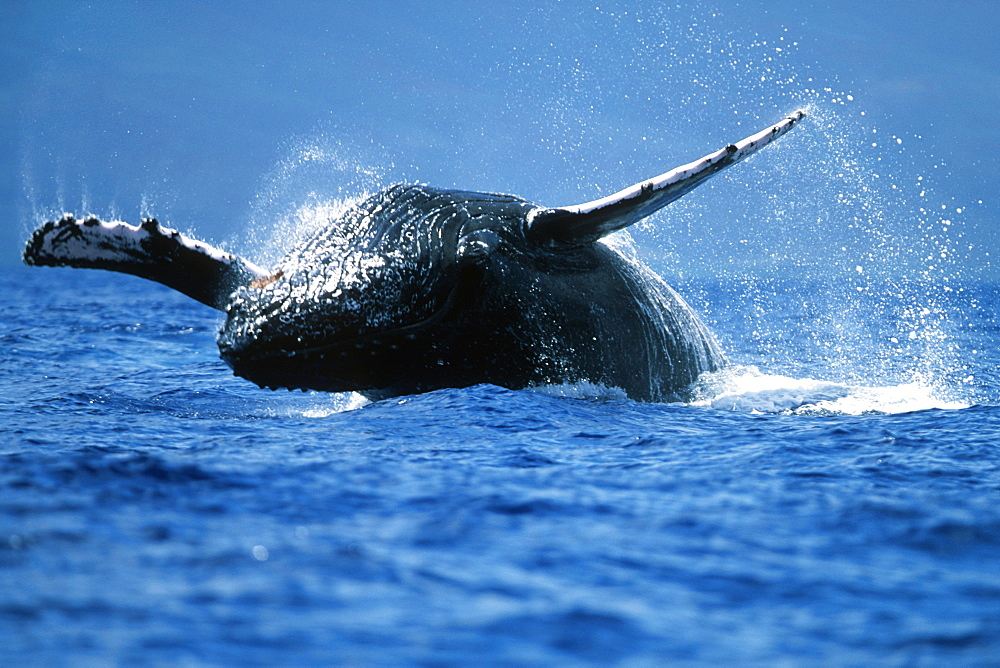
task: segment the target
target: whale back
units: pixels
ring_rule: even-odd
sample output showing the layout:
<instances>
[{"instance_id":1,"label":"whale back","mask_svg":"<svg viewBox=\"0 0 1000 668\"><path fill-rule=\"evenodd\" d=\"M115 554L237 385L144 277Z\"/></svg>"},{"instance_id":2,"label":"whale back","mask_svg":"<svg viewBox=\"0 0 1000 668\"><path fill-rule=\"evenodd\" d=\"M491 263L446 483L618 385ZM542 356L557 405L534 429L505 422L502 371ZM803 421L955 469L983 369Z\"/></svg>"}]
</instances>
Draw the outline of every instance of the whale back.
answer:
<instances>
[{"instance_id":1,"label":"whale back","mask_svg":"<svg viewBox=\"0 0 1000 668\"><path fill-rule=\"evenodd\" d=\"M530 243L503 243L466 273L467 292L474 296L442 330L456 359L456 369L475 369L477 377L467 374L460 383L491 382L512 388L560 383L588 382L623 389L631 399L650 401L683 400L686 389L703 372L716 370L725 364L725 357L713 335L684 300L652 271L603 243L541 249Z\"/></svg>"}]
</instances>

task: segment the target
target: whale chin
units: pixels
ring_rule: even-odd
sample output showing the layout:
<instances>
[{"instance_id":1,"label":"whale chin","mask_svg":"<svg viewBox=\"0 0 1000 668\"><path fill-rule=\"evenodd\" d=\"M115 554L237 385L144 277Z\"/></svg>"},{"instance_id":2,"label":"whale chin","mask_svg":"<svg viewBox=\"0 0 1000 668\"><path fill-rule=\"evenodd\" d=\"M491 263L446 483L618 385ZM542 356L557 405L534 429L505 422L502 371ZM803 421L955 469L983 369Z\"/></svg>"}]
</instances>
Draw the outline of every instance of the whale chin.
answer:
<instances>
[{"instance_id":1,"label":"whale chin","mask_svg":"<svg viewBox=\"0 0 1000 668\"><path fill-rule=\"evenodd\" d=\"M357 392L373 397L415 393L440 384L460 383L460 379L451 372L452 364L436 357L434 347L418 347L421 337L411 331L391 331L305 348L286 348L257 341L253 345L240 347L220 343L220 356L232 368L235 375L268 389L310 390L332 392Z\"/></svg>"},{"instance_id":2,"label":"whale chin","mask_svg":"<svg viewBox=\"0 0 1000 668\"><path fill-rule=\"evenodd\" d=\"M398 361L391 359L399 354L399 346L394 343L386 343L376 337L352 342L342 342L305 349L258 348L254 350L236 349L220 345L220 356L233 369L234 375L244 378L263 388L338 392L374 390L388 383L398 370Z\"/></svg>"}]
</instances>

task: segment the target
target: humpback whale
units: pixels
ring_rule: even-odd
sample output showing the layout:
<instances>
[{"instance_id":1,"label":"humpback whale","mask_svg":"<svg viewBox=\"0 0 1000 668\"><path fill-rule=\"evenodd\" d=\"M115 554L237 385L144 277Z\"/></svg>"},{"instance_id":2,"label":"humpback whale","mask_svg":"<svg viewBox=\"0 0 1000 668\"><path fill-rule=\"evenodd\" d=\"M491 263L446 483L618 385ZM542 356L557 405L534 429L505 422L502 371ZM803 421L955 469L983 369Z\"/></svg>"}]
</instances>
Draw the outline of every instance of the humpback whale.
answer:
<instances>
[{"instance_id":1,"label":"humpback whale","mask_svg":"<svg viewBox=\"0 0 1000 668\"><path fill-rule=\"evenodd\" d=\"M235 374L263 387L361 393L373 399L485 383L516 389L540 385L585 381L620 388L634 401L678 400L701 373L720 368L726 360L713 335L681 297L644 265L623 256L600 239L655 212L787 132L805 114L799 110L773 126L687 164L603 198L574 206L544 207L515 196L433 188L425 185L395 185L356 203L289 252L274 268L265 268L145 218L138 225L65 215L34 230L22 256L28 265L98 268L132 274L162 283L226 314L218 338L219 353Z\"/></svg>"}]
</instances>

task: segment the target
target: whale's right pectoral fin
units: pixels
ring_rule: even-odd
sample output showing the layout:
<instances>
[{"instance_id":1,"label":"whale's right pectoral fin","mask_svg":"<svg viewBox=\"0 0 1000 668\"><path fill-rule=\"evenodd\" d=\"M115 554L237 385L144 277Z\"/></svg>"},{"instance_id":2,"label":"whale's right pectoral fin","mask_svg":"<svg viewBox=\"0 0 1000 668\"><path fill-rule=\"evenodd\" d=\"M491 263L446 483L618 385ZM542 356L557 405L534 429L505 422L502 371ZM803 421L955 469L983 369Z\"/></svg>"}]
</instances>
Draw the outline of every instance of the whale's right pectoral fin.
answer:
<instances>
[{"instance_id":1,"label":"whale's right pectoral fin","mask_svg":"<svg viewBox=\"0 0 1000 668\"><path fill-rule=\"evenodd\" d=\"M40 266L65 266L103 269L131 274L164 284L216 309L224 310L230 294L237 288L268 277L270 273L243 259L160 225L155 219L143 219L141 225L135 226L122 222L105 222L93 217L77 220L70 214L57 221L48 222L34 231L25 248L22 258L26 264Z\"/></svg>"},{"instance_id":2,"label":"whale's right pectoral fin","mask_svg":"<svg viewBox=\"0 0 1000 668\"><path fill-rule=\"evenodd\" d=\"M555 241L570 244L590 243L610 233L639 221L679 198L724 169L742 160L784 134L806 114L800 109L775 125L695 161L601 199L573 206L536 209L529 214L526 234L535 241Z\"/></svg>"}]
</instances>

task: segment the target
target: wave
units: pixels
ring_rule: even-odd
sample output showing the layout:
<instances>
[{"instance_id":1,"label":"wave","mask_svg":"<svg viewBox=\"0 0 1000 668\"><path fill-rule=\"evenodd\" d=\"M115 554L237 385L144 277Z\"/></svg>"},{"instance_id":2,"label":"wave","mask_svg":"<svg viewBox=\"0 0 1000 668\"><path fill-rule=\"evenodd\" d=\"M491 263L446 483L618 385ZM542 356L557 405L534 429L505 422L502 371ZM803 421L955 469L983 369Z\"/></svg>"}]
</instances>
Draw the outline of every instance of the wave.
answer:
<instances>
[{"instance_id":1,"label":"wave","mask_svg":"<svg viewBox=\"0 0 1000 668\"><path fill-rule=\"evenodd\" d=\"M609 387L603 384L586 381L533 386L526 389L530 391L548 396L554 397L587 400L614 401L625 401L630 400L625 391L617 387Z\"/></svg>"},{"instance_id":2,"label":"wave","mask_svg":"<svg viewBox=\"0 0 1000 668\"><path fill-rule=\"evenodd\" d=\"M942 397L934 386L918 380L891 385L867 386L763 373L755 366L732 366L720 371L703 375L692 389L692 399L669 406L692 406L715 410L754 414L795 415L835 415L896 414L936 409L955 410L971 407L972 403ZM355 410L370 405L372 401L357 393L326 394L317 392L304 396L290 394L282 400L273 401L266 412L268 417L326 418L336 414ZM631 401L623 389L587 381L531 386L526 392L563 399L618 403ZM441 390L439 393L466 392L475 388ZM386 401L407 402L413 398L398 397Z\"/></svg>"},{"instance_id":3,"label":"wave","mask_svg":"<svg viewBox=\"0 0 1000 668\"><path fill-rule=\"evenodd\" d=\"M936 409L953 410L971 407L972 403L942 397L938 388L919 380L889 385L868 386L763 373L755 366L732 366L720 371L703 375L694 386L691 401L671 405L686 405L718 410L756 414L825 415L895 414ZM530 391L554 397L596 401L629 401L626 393L620 389L586 381L531 387Z\"/></svg>"}]
</instances>

